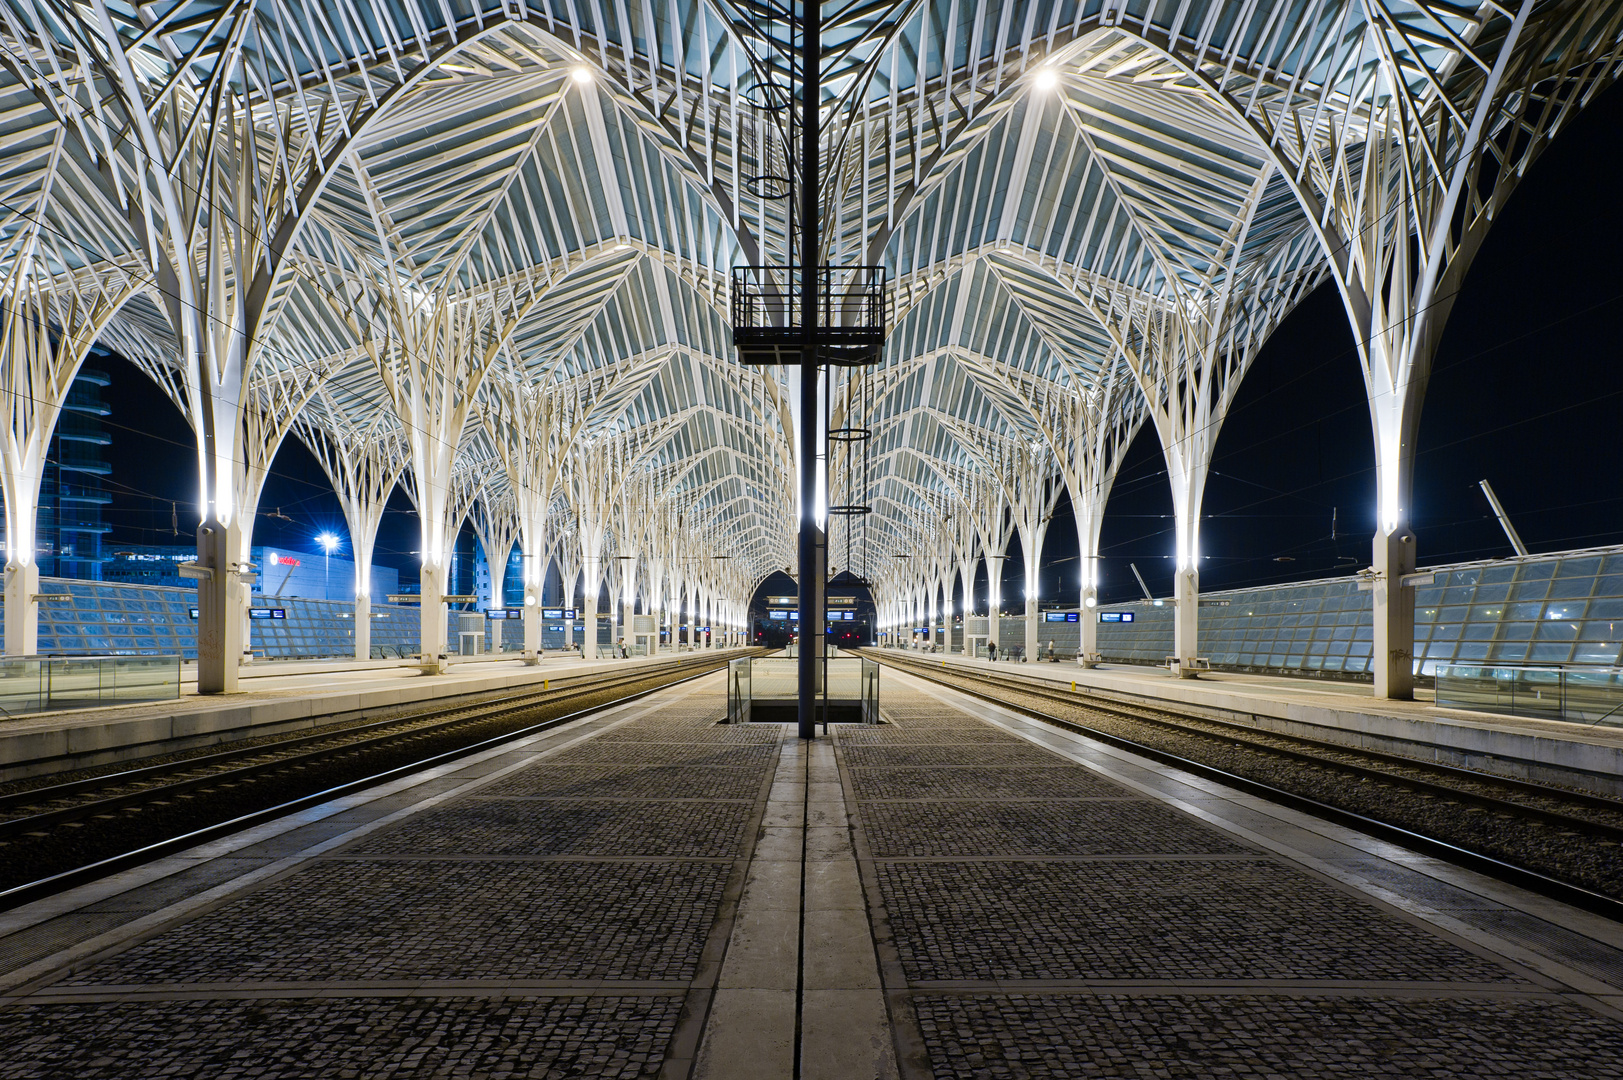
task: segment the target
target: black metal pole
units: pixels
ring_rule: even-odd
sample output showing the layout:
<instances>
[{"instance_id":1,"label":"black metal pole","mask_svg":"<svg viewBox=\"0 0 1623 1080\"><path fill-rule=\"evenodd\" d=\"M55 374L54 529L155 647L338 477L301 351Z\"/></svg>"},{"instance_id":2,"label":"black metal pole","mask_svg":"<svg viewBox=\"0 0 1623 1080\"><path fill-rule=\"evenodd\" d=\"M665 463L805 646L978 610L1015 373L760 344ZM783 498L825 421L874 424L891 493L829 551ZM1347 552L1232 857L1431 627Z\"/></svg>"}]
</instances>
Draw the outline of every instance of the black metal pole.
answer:
<instances>
[{"instance_id":1,"label":"black metal pole","mask_svg":"<svg viewBox=\"0 0 1623 1080\"><path fill-rule=\"evenodd\" d=\"M802 0L801 71L802 147L800 157L801 202L800 273L801 328L804 338L800 370L800 515L798 545L799 579L798 734L801 739L815 738L816 674L821 652L820 597L823 586L816 556L816 525L818 426L818 352L817 348L818 312L820 125L820 0Z\"/></svg>"}]
</instances>

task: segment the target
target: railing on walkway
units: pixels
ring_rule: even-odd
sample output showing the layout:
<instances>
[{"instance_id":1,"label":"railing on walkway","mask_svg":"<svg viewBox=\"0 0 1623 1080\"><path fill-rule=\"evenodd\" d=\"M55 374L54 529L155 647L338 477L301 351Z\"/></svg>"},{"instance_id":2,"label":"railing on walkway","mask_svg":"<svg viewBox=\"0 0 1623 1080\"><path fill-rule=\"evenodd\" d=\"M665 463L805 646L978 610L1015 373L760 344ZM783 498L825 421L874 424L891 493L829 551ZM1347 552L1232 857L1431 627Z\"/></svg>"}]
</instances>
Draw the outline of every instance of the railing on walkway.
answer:
<instances>
[{"instance_id":1,"label":"railing on walkway","mask_svg":"<svg viewBox=\"0 0 1623 1080\"><path fill-rule=\"evenodd\" d=\"M0 708L7 714L81 708L107 704L179 699L181 684L181 657L177 655L133 655L127 656L30 657L0 659Z\"/></svg>"},{"instance_id":2,"label":"railing on walkway","mask_svg":"<svg viewBox=\"0 0 1623 1080\"><path fill-rule=\"evenodd\" d=\"M747 723L751 721L752 685L752 657L743 657L729 661L727 682L728 688L728 723Z\"/></svg>"},{"instance_id":3,"label":"railing on walkway","mask_svg":"<svg viewBox=\"0 0 1623 1080\"><path fill-rule=\"evenodd\" d=\"M861 698L862 722L866 724L880 724L879 705L879 672L880 666L877 661L864 657L861 661Z\"/></svg>"},{"instance_id":4,"label":"railing on walkway","mask_svg":"<svg viewBox=\"0 0 1623 1080\"><path fill-rule=\"evenodd\" d=\"M1605 666L1488 664L1439 665L1435 671L1436 705L1536 718L1623 726L1623 668Z\"/></svg>"},{"instance_id":5,"label":"railing on walkway","mask_svg":"<svg viewBox=\"0 0 1623 1080\"><path fill-rule=\"evenodd\" d=\"M790 722L799 702L798 659L784 657L752 657L728 662L728 719L730 723L747 722L752 719ZM826 657L819 665L817 696L820 722L848 722L879 723L879 664L867 658L846 655Z\"/></svg>"}]
</instances>

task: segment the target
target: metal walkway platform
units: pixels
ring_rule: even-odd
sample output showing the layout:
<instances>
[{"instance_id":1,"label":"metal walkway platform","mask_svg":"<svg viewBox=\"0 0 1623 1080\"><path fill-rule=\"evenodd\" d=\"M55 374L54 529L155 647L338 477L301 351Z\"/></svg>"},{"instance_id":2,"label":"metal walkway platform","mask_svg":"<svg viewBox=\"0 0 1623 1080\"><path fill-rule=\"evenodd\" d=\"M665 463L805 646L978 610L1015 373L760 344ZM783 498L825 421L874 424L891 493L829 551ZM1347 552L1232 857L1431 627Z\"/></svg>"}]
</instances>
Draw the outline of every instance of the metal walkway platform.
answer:
<instances>
[{"instance_id":1,"label":"metal walkway platform","mask_svg":"<svg viewBox=\"0 0 1623 1080\"><path fill-rule=\"evenodd\" d=\"M804 745L786 725L715 725L726 707L719 674L0 916L0 1077L455 1075L790 1079L835 1080L1006 1077L1534 1075L1623 1078L1623 926L1061 732L902 674L886 675L886 726L835 726L833 737Z\"/></svg>"}]
</instances>

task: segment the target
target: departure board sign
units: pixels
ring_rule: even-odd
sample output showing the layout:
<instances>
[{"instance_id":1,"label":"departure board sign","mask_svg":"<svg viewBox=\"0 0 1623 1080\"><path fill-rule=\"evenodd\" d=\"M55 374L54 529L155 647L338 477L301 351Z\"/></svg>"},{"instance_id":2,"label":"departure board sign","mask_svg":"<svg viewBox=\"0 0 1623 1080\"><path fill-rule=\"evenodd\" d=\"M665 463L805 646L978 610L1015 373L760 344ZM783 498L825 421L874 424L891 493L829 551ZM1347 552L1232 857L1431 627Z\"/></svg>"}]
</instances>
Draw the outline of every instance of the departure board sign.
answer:
<instances>
[{"instance_id":1,"label":"departure board sign","mask_svg":"<svg viewBox=\"0 0 1623 1080\"><path fill-rule=\"evenodd\" d=\"M1135 617L1133 612L1100 612L1098 618L1099 623L1129 623L1133 622Z\"/></svg>"},{"instance_id":2,"label":"departure board sign","mask_svg":"<svg viewBox=\"0 0 1623 1080\"><path fill-rule=\"evenodd\" d=\"M768 616L769 620L781 621L789 618L789 612L786 610L768 610Z\"/></svg>"},{"instance_id":3,"label":"departure board sign","mask_svg":"<svg viewBox=\"0 0 1623 1080\"><path fill-rule=\"evenodd\" d=\"M1048 612L1044 614L1044 621L1050 623L1072 623L1080 621L1078 613L1056 612Z\"/></svg>"},{"instance_id":4,"label":"departure board sign","mask_svg":"<svg viewBox=\"0 0 1623 1080\"><path fill-rule=\"evenodd\" d=\"M249 617L254 620L283 619L287 618L285 608L250 608Z\"/></svg>"}]
</instances>

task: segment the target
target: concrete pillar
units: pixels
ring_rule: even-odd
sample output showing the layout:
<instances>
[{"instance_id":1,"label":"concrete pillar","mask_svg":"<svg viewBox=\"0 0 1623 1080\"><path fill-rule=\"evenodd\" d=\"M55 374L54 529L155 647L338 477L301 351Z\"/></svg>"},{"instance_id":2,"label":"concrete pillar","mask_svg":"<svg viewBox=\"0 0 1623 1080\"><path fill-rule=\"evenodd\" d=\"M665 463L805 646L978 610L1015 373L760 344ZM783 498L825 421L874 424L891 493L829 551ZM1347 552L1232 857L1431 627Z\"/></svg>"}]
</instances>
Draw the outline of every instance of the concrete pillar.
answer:
<instances>
[{"instance_id":1,"label":"concrete pillar","mask_svg":"<svg viewBox=\"0 0 1623 1080\"><path fill-rule=\"evenodd\" d=\"M522 610L523 650L524 661L528 664L538 664L542 648L542 632L543 588L541 582L526 582L524 592L524 605Z\"/></svg>"},{"instance_id":2,"label":"concrete pillar","mask_svg":"<svg viewBox=\"0 0 1623 1080\"><path fill-rule=\"evenodd\" d=\"M1002 646L999 637L999 628L1001 608L1001 589L1003 565L1005 560L1003 555L986 557L989 581L988 600L988 630L987 643Z\"/></svg>"},{"instance_id":3,"label":"concrete pillar","mask_svg":"<svg viewBox=\"0 0 1623 1080\"><path fill-rule=\"evenodd\" d=\"M370 659L371 627L371 604L369 595L359 592L355 598L353 607L354 621L353 635L354 643L354 657L359 660Z\"/></svg>"},{"instance_id":4,"label":"concrete pillar","mask_svg":"<svg viewBox=\"0 0 1623 1080\"><path fill-rule=\"evenodd\" d=\"M4 572L5 634L5 656L30 656L37 652L38 618L38 603L34 598L39 590L39 570L37 562L31 561L24 563L14 561L6 564Z\"/></svg>"},{"instance_id":5,"label":"concrete pillar","mask_svg":"<svg viewBox=\"0 0 1623 1080\"><path fill-rule=\"evenodd\" d=\"M598 622L598 607L599 601L598 590L588 586L583 598L584 602L582 611L583 639L583 656L587 659L596 659L599 641Z\"/></svg>"},{"instance_id":6,"label":"concrete pillar","mask_svg":"<svg viewBox=\"0 0 1623 1080\"><path fill-rule=\"evenodd\" d=\"M240 546L240 527L235 524L227 525L214 518L200 523L197 532L197 562L208 576L198 582L198 693L234 693L238 688L238 670L243 644L243 586L234 558Z\"/></svg>"},{"instance_id":7,"label":"concrete pillar","mask_svg":"<svg viewBox=\"0 0 1623 1080\"><path fill-rule=\"evenodd\" d=\"M424 671L431 674L443 673L449 667L448 646L448 610L444 600L446 567L425 562L420 571L420 649Z\"/></svg>"},{"instance_id":8,"label":"concrete pillar","mask_svg":"<svg viewBox=\"0 0 1623 1080\"><path fill-rule=\"evenodd\" d=\"M1414 684L1414 626L1415 588L1401 584L1403 577L1414 573L1417 565L1417 546L1414 534L1403 521L1390 533L1378 532L1374 538L1374 557L1372 666L1375 683L1374 697L1412 701Z\"/></svg>"},{"instance_id":9,"label":"concrete pillar","mask_svg":"<svg viewBox=\"0 0 1623 1080\"><path fill-rule=\"evenodd\" d=\"M1184 678L1195 678L1198 674L1192 662L1198 655L1198 622L1199 600L1198 568L1190 564L1175 575L1174 601L1175 607L1174 652L1177 662L1177 673Z\"/></svg>"},{"instance_id":10,"label":"concrete pillar","mask_svg":"<svg viewBox=\"0 0 1623 1080\"><path fill-rule=\"evenodd\" d=\"M1093 668L1101 659L1098 643L1098 633L1099 623L1097 605L1097 586L1089 582L1081 588L1079 600L1079 626L1080 636L1078 662L1084 668Z\"/></svg>"}]
</instances>

